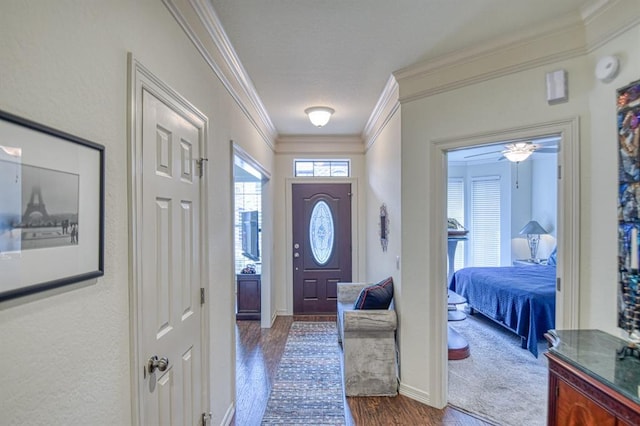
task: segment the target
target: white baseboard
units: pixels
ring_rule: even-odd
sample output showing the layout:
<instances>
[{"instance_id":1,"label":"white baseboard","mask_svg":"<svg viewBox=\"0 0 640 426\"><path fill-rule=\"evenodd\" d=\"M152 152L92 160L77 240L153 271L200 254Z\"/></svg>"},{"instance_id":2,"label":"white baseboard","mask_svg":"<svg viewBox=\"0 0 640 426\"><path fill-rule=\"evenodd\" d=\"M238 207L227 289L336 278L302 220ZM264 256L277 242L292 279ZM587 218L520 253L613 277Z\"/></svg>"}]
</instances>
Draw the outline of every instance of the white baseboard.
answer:
<instances>
[{"instance_id":1,"label":"white baseboard","mask_svg":"<svg viewBox=\"0 0 640 426\"><path fill-rule=\"evenodd\" d=\"M431 406L431 399L429 393L423 391L419 389L412 387L401 382L399 388L399 393L402 395L422 403Z\"/></svg>"}]
</instances>

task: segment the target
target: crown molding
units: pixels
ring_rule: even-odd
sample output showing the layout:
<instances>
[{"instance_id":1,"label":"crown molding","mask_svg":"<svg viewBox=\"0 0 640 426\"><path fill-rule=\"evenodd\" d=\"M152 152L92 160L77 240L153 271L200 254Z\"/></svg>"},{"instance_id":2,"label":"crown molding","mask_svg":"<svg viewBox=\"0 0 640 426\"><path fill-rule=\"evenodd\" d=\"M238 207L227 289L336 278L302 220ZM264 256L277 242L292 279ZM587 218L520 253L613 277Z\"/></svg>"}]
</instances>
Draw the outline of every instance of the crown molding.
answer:
<instances>
[{"instance_id":1,"label":"crown molding","mask_svg":"<svg viewBox=\"0 0 640 426\"><path fill-rule=\"evenodd\" d=\"M613 4L618 2L616 0L593 0L592 3L583 6L580 12L582 20L587 24L599 14L604 10Z\"/></svg>"},{"instance_id":2,"label":"crown molding","mask_svg":"<svg viewBox=\"0 0 640 426\"><path fill-rule=\"evenodd\" d=\"M557 33L563 34L571 31L580 30L583 26L581 19L578 15L566 15L548 22L546 24L527 29L523 29L515 33L506 34L493 40L465 48L411 65L393 72L393 74L398 81L414 78L453 66L462 66L487 56L494 56L502 51L528 45L539 39L545 39Z\"/></svg>"},{"instance_id":3,"label":"crown molding","mask_svg":"<svg viewBox=\"0 0 640 426\"><path fill-rule=\"evenodd\" d=\"M275 150L274 142L277 137L277 132L251 80L229 40L210 1L204 0L162 0L165 5L213 71L265 142L271 149Z\"/></svg>"},{"instance_id":4,"label":"crown molding","mask_svg":"<svg viewBox=\"0 0 640 426\"><path fill-rule=\"evenodd\" d=\"M574 21L572 24L540 34L507 42L503 39L499 42L495 42L457 52L437 59L398 71L393 73L400 86L400 102L404 103L511 74L584 55L586 51L584 44L584 26Z\"/></svg>"},{"instance_id":5,"label":"crown molding","mask_svg":"<svg viewBox=\"0 0 640 426\"><path fill-rule=\"evenodd\" d=\"M324 136L296 135L287 135L278 137L276 144L276 154L301 154L344 155L350 154L355 155L361 155L365 152L362 138L358 135L342 135Z\"/></svg>"},{"instance_id":6,"label":"crown molding","mask_svg":"<svg viewBox=\"0 0 640 426\"><path fill-rule=\"evenodd\" d=\"M587 51L590 53L606 44L632 28L640 24L640 11L637 0L599 0L593 7L585 10L583 14L586 30L586 41Z\"/></svg>"},{"instance_id":7,"label":"crown molding","mask_svg":"<svg viewBox=\"0 0 640 426\"><path fill-rule=\"evenodd\" d=\"M561 61L583 56L586 52L585 48L577 48L572 50L564 52L560 54L552 55L507 66L501 68L459 79L451 82L430 87L424 90L408 93L404 92L400 98L400 103L404 103L446 92L491 80L497 78L520 72ZM442 69L441 72L447 72Z\"/></svg>"},{"instance_id":8,"label":"crown molding","mask_svg":"<svg viewBox=\"0 0 640 426\"><path fill-rule=\"evenodd\" d=\"M365 145L365 151L371 148L383 130L399 108L400 104L399 99L399 86L394 76L392 74L388 80L369 118L362 133L362 139Z\"/></svg>"},{"instance_id":9,"label":"crown molding","mask_svg":"<svg viewBox=\"0 0 640 426\"><path fill-rule=\"evenodd\" d=\"M595 0L580 10L580 14L565 16L548 23L544 26L520 32L516 35L509 35L493 41L457 51L428 61L421 62L399 70L393 73L400 87L399 94L400 103L408 102L519 72L585 55L604 45L640 23L640 10L637 6L637 0Z\"/></svg>"}]
</instances>

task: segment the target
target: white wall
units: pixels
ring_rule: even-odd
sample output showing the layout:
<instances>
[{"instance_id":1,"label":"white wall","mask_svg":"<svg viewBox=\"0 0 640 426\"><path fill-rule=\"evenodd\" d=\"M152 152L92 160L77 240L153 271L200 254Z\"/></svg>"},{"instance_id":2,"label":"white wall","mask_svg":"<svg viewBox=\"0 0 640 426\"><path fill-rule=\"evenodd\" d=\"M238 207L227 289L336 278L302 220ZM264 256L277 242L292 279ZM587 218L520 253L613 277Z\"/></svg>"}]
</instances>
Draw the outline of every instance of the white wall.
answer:
<instances>
[{"instance_id":1,"label":"white wall","mask_svg":"<svg viewBox=\"0 0 640 426\"><path fill-rule=\"evenodd\" d=\"M211 398L214 424L219 424L235 400L234 387L233 280L231 196L232 192L230 139L234 139L270 170L273 155L161 2L114 0L107 2L54 2L33 0L3 2L0 15L1 109L105 145L106 149L105 275L96 281L66 289L58 295L50 293L0 306L0 357L6 366L0 372L0 423L42 425L125 425L130 423L132 399L130 361L129 282L127 151L127 52L131 50L141 63L191 102L209 118L209 259L211 338Z\"/></svg>"},{"instance_id":2,"label":"white wall","mask_svg":"<svg viewBox=\"0 0 640 426\"><path fill-rule=\"evenodd\" d=\"M400 171L400 148L401 144L400 125L400 114L399 109L391 118L375 140L370 144L366 154L366 234L366 280L370 282L376 282L389 276L394 278L395 292L399 291L401 287L401 271L398 267L397 261L401 254L400 248L402 224L401 219L401 207L400 190L401 186ZM382 249L380 238L380 206L386 203L388 218L388 243L386 253Z\"/></svg>"},{"instance_id":3,"label":"white wall","mask_svg":"<svg viewBox=\"0 0 640 426\"><path fill-rule=\"evenodd\" d=\"M402 301L404 314L402 335L403 373L402 381L406 389L413 389L427 401L442 402L435 374L424 367L430 363L430 344L437 344L438 331L425 327L430 317L424 306L433 307L441 301L431 300L428 288L441 283L424 283L425 271L435 267L433 262L441 262L441 255L423 244L432 238L429 227L418 225L429 219L429 212L441 207L433 204L430 189L433 177L425 167L431 160L430 141L447 140L456 137L520 128L579 116L580 128L580 183L581 187L580 224L580 296L579 319L580 327L593 327L616 333L616 209L615 88L640 77L640 60L637 56L637 43L640 38L637 8L631 8L629 2L620 2L592 21L590 28L603 34L616 34L616 38L605 43L591 54L575 55L563 60L549 61L536 67L506 74L497 74L486 80L445 90L427 87L439 74L426 72L400 86L402 105L402 158L403 284ZM605 53L617 53L623 57L623 72L613 83L604 86L593 78L594 58ZM565 103L549 106L546 101L545 72L561 69L567 70L569 77L569 100ZM503 58L495 52L485 57L480 55L475 64L479 67L506 67L519 54L519 59L560 47L551 38L536 48L507 52ZM567 43L563 47L592 39L588 29L581 42L579 30L569 38L569 32L556 35ZM474 61L469 62L448 75L473 74ZM628 13L614 13L613 9L625 9ZM615 33L616 29L625 28L625 32Z\"/></svg>"}]
</instances>

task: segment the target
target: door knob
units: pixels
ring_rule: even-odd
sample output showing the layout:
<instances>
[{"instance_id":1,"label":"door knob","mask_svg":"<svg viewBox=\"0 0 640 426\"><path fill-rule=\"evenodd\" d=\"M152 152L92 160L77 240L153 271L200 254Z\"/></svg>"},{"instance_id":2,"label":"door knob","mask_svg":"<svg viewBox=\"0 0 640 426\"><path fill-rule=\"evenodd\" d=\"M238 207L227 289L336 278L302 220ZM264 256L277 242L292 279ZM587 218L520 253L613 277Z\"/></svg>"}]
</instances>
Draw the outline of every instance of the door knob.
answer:
<instances>
[{"instance_id":1,"label":"door knob","mask_svg":"<svg viewBox=\"0 0 640 426\"><path fill-rule=\"evenodd\" d=\"M169 362L168 357L163 357L159 359L156 355L149 357L147 365L148 371L151 375L157 368L160 372L164 372L168 368Z\"/></svg>"}]
</instances>

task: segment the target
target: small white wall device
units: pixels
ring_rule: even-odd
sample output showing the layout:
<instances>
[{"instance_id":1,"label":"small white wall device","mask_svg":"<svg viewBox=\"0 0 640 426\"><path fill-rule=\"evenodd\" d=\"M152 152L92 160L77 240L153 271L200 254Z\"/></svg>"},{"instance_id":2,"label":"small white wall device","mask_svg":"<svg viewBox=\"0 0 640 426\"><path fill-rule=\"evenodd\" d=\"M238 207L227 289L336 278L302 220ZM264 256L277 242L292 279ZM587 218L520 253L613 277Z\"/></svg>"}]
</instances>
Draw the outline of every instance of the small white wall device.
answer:
<instances>
[{"instance_id":1,"label":"small white wall device","mask_svg":"<svg viewBox=\"0 0 640 426\"><path fill-rule=\"evenodd\" d=\"M619 60L616 56L611 55L605 56L599 59L596 65L595 71L595 75L597 79L601 81L606 83L611 81L617 76L619 69Z\"/></svg>"},{"instance_id":2,"label":"small white wall device","mask_svg":"<svg viewBox=\"0 0 640 426\"><path fill-rule=\"evenodd\" d=\"M547 101L549 105L568 101L567 72L563 69L558 70L546 73Z\"/></svg>"}]
</instances>

